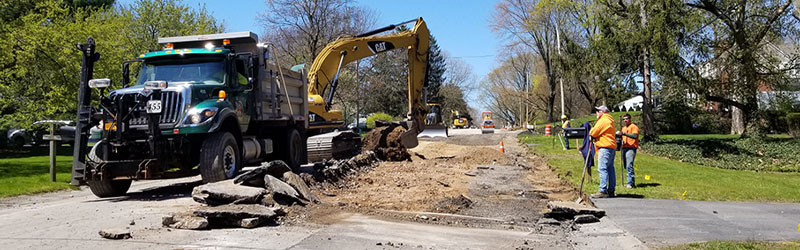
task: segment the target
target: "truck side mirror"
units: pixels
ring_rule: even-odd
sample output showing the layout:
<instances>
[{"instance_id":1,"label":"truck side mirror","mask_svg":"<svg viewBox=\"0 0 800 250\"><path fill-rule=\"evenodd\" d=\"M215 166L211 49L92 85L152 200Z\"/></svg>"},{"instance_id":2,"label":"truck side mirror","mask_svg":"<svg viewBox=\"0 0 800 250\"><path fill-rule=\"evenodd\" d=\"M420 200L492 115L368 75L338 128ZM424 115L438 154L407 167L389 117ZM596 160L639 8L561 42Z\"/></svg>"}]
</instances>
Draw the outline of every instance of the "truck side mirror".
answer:
<instances>
[{"instance_id":1,"label":"truck side mirror","mask_svg":"<svg viewBox=\"0 0 800 250\"><path fill-rule=\"evenodd\" d=\"M258 60L252 56L249 56L247 62L247 67L249 84L251 85L255 84L255 82L257 78L257 68Z\"/></svg>"},{"instance_id":2,"label":"truck side mirror","mask_svg":"<svg viewBox=\"0 0 800 250\"><path fill-rule=\"evenodd\" d=\"M130 71L129 66L130 66L129 62L124 62L122 66L122 84L123 88L126 88L128 85L130 81L129 73Z\"/></svg>"}]
</instances>

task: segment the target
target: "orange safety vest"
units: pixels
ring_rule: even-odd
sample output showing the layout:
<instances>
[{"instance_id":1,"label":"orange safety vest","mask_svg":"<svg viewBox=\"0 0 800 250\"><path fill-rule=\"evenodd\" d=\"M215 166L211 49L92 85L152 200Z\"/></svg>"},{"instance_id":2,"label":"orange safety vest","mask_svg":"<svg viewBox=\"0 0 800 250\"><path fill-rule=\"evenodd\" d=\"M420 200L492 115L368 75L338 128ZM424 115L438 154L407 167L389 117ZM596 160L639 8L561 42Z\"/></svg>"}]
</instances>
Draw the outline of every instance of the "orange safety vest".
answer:
<instances>
[{"instance_id":1,"label":"orange safety vest","mask_svg":"<svg viewBox=\"0 0 800 250\"><path fill-rule=\"evenodd\" d=\"M615 134L614 121L610 114L603 114L596 122L588 134L595 139L595 145L596 149L605 148L616 149L617 145L615 138Z\"/></svg>"},{"instance_id":2,"label":"orange safety vest","mask_svg":"<svg viewBox=\"0 0 800 250\"><path fill-rule=\"evenodd\" d=\"M638 136L636 139L625 136L623 136L623 148L638 148L639 144L639 141ZM629 134L639 134L639 127L632 123L630 125L622 128L622 133Z\"/></svg>"}]
</instances>

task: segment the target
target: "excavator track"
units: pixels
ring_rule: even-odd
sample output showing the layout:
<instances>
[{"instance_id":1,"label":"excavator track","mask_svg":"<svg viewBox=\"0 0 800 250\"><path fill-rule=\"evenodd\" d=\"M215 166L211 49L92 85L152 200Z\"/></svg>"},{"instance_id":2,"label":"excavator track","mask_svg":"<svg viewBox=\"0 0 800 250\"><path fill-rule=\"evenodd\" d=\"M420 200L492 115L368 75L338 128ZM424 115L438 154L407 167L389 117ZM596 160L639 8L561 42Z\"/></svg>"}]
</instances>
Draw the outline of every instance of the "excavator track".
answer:
<instances>
[{"instance_id":1,"label":"excavator track","mask_svg":"<svg viewBox=\"0 0 800 250\"><path fill-rule=\"evenodd\" d=\"M317 162L328 159L344 159L349 158L358 154L361 148L361 140L358 134L350 130L331 132L312 136L307 139L308 162Z\"/></svg>"}]
</instances>

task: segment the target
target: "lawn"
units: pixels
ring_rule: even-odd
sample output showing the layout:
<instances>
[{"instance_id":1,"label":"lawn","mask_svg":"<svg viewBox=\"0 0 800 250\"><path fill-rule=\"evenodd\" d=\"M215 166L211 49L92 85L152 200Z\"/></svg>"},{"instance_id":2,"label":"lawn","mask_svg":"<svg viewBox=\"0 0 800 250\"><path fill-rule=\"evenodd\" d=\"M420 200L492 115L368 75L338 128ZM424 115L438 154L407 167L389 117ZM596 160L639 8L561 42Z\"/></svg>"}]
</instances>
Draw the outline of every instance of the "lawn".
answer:
<instances>
[{"instance_id":1,"label":"lawn","mask_svg":"<svg viewBox=\"0 0 800 250\"><path fill-rule=\"evenodd\" d=\"M6 197L25 194L30 194L68 189L71 188L69 182L71 177L72 155L71 147L59 147L56 165L56 176L57 182L50 182L48 151L46 147L27 148L22 151L3 151L0 160L0 197Z\"/></svg>"},{"instance_id":2,"label":"lawn","mask_svg":"<svg viewBox=\"0 0 800 250\"><path fill-rule=\"evenodd\" d=\"M748 242L726 241L710 241L712 242L693 243L682 245L667 247L663 249L668 250L763 250L779 250L800 249L800 243L796 242Z\"/></svg>"},{"instance_id":3,"label":"lawn","mask_svg":"<svg viewBox=\"0 0 800 250\"><path fill-rule=\"evenodd\" d=\"M615 166L617 177L617 183L616 194L622 196L663 199L707 200L726 201L755 201L800 202L800 173L781 173L746 171L715 168L650 155L639 151L635 161L636 168L635 173L637 188L628 190L624 188L624 174L621 170L620 156L618 151ZM563 150L558 140L553 143L553 137L541 135L520 135L520 142L530 145L530 151L546 158L549 165L565 179L577 185L580 180L583 166L583 162L580 154L577 150ZM584 191L588 193L597 192L599 182L596 167L592 167L593 181L585 184ZM572 147L576 140L571 140Z\"/></svg>"}]
</instances>

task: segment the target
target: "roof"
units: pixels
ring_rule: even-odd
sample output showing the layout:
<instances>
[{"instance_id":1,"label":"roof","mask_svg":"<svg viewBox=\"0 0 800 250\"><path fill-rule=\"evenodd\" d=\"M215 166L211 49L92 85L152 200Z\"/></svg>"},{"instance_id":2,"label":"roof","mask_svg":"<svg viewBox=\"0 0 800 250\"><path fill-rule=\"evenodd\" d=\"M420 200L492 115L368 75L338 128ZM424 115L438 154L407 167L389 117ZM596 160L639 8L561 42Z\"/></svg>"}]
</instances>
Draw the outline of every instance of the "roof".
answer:
<instances>
[{"instance_id":1,"label":"roof","mask_svg":"<svg viewBox=\"0 0 800 250\"><path fill-rule=\"evenodd\" d=\"M214 49L179 49L171 50L155 51L142 54L138 56L139 59L156 57L161 56L175 55L194 54L225 54L231 51L227 49L216 48Z\"/></svg>"},{"instance_id":2,"label":"roof","mask_svg":"<svg viewBox=\"0 0 800 250\"><path fill-rule=\"evenodd\" d=\"M173 43L193 42L204 41L216 40L229 39L250 39L255 44L258 40L258 36L252 32L246 31L241 32L236 32L213 34L209 34L186 36L170 37L158 38L158 44Z\"/></svg>"}]
</instances>

